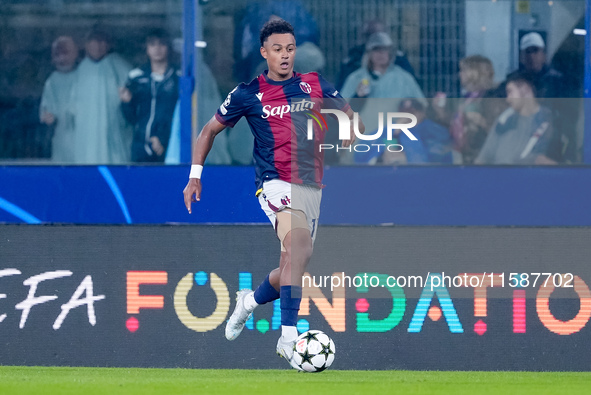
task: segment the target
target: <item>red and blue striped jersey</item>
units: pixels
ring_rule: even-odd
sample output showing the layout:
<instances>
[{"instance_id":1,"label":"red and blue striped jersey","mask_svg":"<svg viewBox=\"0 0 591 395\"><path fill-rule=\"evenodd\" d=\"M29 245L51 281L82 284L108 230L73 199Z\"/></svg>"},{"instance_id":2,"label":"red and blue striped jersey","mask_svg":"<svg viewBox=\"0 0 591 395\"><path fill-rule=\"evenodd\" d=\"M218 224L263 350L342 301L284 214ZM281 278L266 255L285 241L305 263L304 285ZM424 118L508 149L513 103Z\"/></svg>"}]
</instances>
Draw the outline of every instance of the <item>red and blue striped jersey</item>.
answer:
<instances>
[{"instance_id":1,"label":"red and blue striped jersey","mask_svg":"<svg viewBox=\"0 0 591 395\"><path fill-rule=\"evenodd\" d=\"M233 127L243 115L247 120L254 137L254 147L253 156L255 167L257 189L262 187L263 182L274 179L279 179L292 183L322 186L323 173L323 154L318 147L323 143L326 130L322 123L313 122L314 131L312 139L308 139L308 119L322 108L328 108L348 111L349 105L332 85L315 72L304 74L294 72L293 77L284 81L275 81L268 78L266 71L246 85L242 83L229 93L215 115L217 120L224 125Z\"/></svg>"}]
</instances>

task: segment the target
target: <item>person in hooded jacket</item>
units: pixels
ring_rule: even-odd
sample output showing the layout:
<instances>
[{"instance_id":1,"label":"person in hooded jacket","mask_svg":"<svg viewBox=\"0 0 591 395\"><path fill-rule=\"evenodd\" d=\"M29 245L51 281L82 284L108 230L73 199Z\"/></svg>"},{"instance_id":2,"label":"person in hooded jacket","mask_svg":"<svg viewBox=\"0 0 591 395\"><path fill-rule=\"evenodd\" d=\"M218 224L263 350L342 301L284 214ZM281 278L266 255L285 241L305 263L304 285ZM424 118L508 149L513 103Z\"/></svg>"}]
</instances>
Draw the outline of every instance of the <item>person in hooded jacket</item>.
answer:
<instances>
[{"instance_id":1,"label":"person in hooded jacket","mask_svg":"<svg viewBox=\"0 0 591 395\"><path fill-rule=\"evenodd\" d=\"M171 42L167 34L161 28L148 33L146 40L146 52L150 61L140 68L133 69L129 74L129 78L125 87L120 90L120 95L123 112L126 118L134 127L133 140L131 150L131 161L136 162L153 162L160 163L164 162L166 150L170 137L173 114L179 94L179 71L170 62Z\"/></svg>"}]
</instances>

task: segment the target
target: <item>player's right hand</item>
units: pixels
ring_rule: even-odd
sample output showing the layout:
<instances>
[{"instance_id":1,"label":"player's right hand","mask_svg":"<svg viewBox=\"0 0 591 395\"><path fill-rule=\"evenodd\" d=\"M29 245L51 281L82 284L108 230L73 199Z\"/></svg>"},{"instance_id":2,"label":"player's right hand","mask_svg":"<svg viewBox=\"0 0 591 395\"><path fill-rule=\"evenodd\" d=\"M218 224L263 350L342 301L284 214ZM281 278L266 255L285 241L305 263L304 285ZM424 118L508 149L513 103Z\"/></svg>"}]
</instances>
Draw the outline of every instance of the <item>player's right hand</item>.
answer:
<instances>
[{"instance_id":1,"label":"player's right hand","mask_svg":"<svg viewBox=\"0 0 591 395\"><path fill-rule=\"evenodd\" d=\"M183 192L184 196L184 201L187 209L190 215L192 213L191 204L194 202L200 201L200 197L202 186L200 179L196 178L190 178Z\"/></svg>"}]
</instances>

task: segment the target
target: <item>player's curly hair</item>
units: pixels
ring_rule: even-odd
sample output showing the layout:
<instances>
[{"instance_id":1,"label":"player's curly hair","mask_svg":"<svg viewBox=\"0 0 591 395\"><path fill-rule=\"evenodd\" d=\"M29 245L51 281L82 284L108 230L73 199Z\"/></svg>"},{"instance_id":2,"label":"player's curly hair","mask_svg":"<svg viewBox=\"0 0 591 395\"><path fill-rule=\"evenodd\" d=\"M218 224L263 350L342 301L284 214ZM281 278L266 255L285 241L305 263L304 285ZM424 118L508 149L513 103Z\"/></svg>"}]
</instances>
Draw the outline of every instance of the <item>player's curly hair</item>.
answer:
<instances>
[{"instance_id":1,"label":"player's curly hair","mask_svg":"<svg viewBox=\"0 0 591 395\"><path fill-rule=\"evenodd\" d=\"M271 20L266 23L262 28L260 32L260 43L262 47L269 36L273 34L284 34L288 33L295 36L293 28L291 24L286 21L282 19L274 19L276 20Z\"/></svg>"}]
</instances>

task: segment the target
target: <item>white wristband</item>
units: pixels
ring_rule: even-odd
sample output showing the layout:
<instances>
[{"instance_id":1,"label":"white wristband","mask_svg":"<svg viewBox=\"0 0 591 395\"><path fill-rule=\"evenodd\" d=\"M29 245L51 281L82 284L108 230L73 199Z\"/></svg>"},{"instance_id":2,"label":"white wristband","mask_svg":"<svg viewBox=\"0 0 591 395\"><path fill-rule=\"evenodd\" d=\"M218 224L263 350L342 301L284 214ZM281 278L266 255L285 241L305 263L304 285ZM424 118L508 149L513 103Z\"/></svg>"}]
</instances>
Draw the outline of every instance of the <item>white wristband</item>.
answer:
<instances>
[{"instance_id":1,"label":"white wristband","mask_svg":"<svg viewBox=\"0 0 591 395\"><path fill-rule=\"evenodd\" d=\"M202 173L203 167L204 166L200 165L193 164L192 166L191 164L191 169L190 173L189 178L195 178L200 179Z\"/></svg>"}]
</instances>

